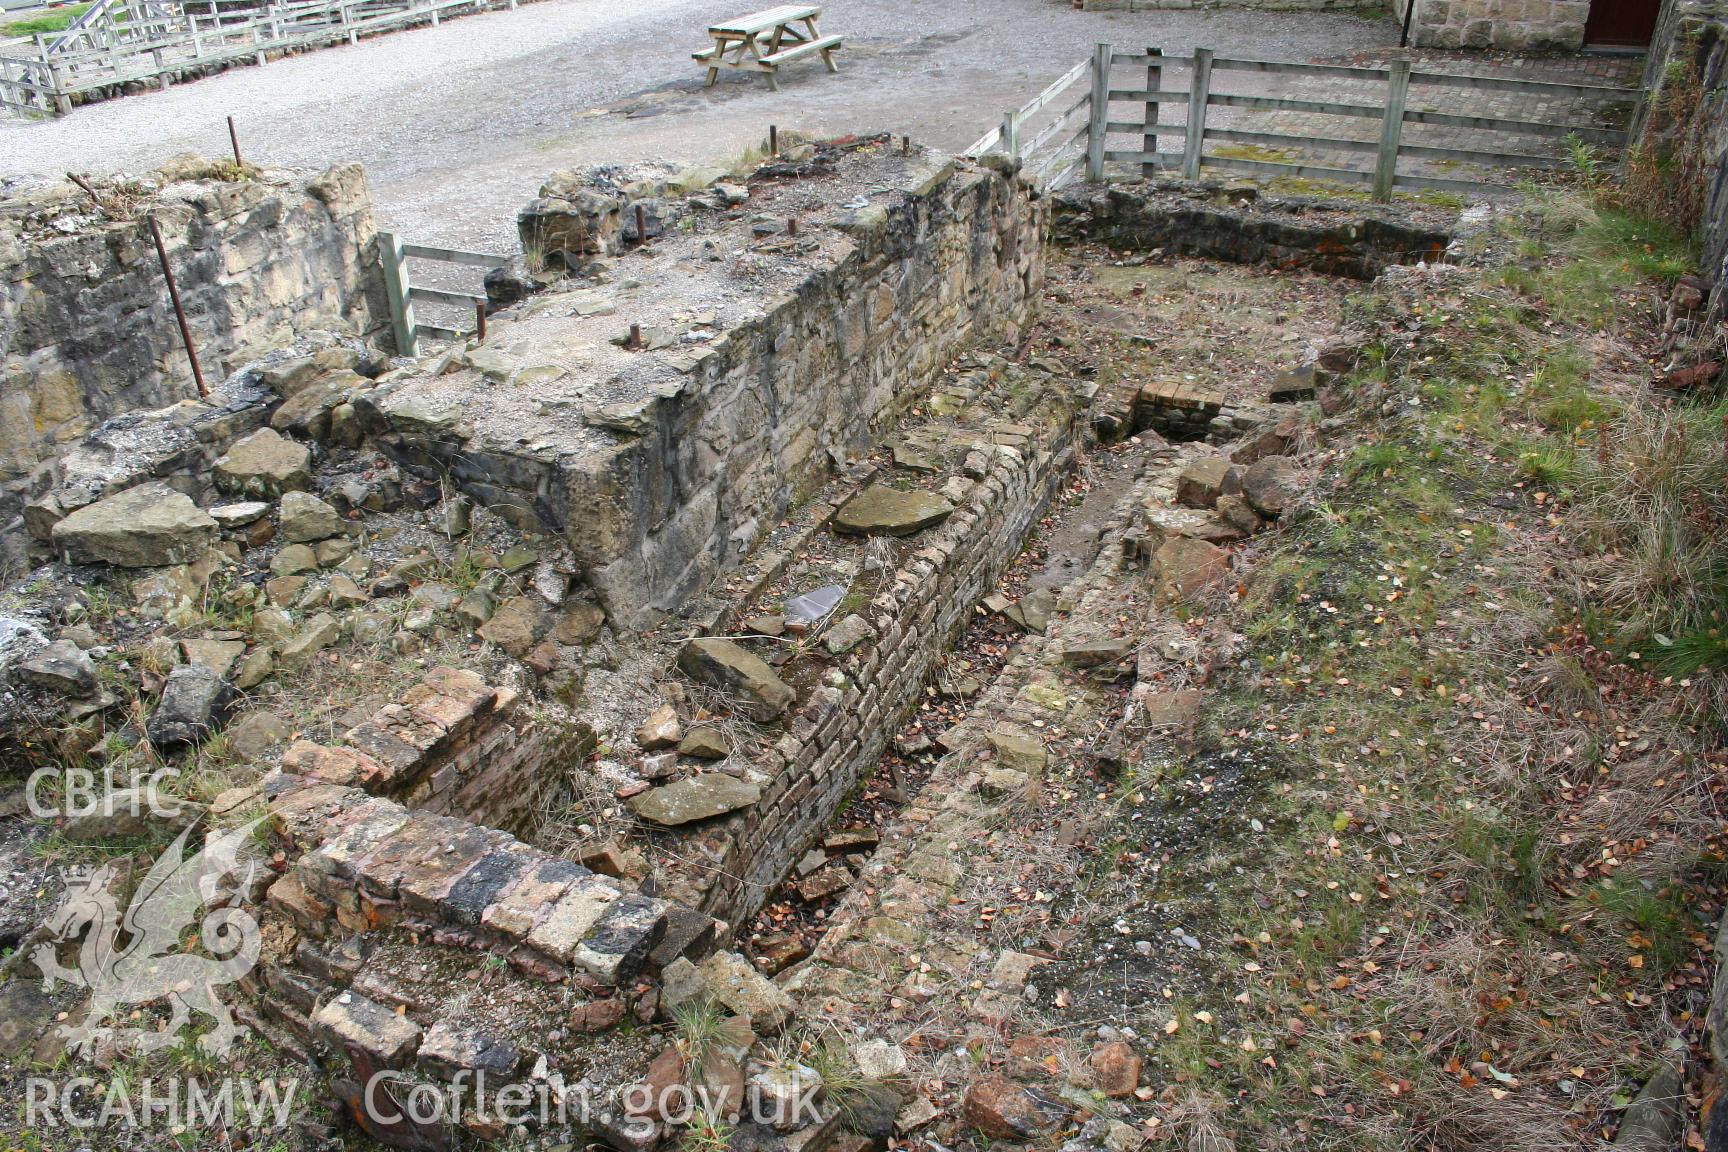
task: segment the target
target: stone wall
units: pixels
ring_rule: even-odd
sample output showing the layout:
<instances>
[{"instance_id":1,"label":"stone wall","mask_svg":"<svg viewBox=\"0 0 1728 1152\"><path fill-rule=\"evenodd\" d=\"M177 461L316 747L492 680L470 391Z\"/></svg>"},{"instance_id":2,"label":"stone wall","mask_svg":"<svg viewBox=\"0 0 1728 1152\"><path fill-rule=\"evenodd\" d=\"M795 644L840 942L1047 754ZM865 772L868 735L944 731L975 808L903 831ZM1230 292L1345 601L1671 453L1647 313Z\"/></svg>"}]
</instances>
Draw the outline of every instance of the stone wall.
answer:
<instances>
[{"instance_id":1,"label":"stone wall","mask_svg":"<svg viewBox=\"0 0 1728 1152\"><path fill-rule=\"evenodd\" d=\"M372 401L384 428L377 440L409 467L444 471L479 501L562 533L616 626L649 627L747 552L766 528L821 485L838 461L863 453L875 430L914 403L957 352L973 341L1013 336L1028 321L1042 282L1045 205L1019 177L981 166L919 163L880 202L810 220L798 241L815 251L800 278L765 300L749 300L759 314L678 355L645 397L593 412L589 429L560 444L542 413L504 424L496 406L481 418L470 402L466 419L437 395L445 382L413 381ZM495 324L489 344L531 346L538 356L558 353L534 337L532 318L519 325ZM680 244L700 244L699 233L656 247L678 259ZM631 275L646 280L668 264L663 256ZM742 239L707 240L720 248L753 244L747 228ZM682 275L666 282L666 296L689 290ZM557 405L557 394L541 387L542 408ZM698 255L683 267L704 268Z\"/></svg>"},{"instance_id":2,"label":"stone wall","mask_svg":"<svg viewBox=\"0 0 1728 1152\"><path fill-rule=\"evenodd\" d=\"M1576 50L1582 46L1591 0L1395 0L1394 15L1402 22L1411 2L1417 6L1410 23L1410 43L1417 47L1500 49L1509 50Z\"/></svg>"},{"instance_id":3,"label":"stone wall","mask_svg":"<svg viewBox=\"0 0 1728 1152\"><path fill-rule=\"evenodd\" d=\"M234 181L206 177L215 167L187 161L143 181L100 188L117 220L94 210L89 197L68 185L24 199L0 202L0 486L22 481L63 446L112 416L164 407L197 395L159 264L142 216L149 211L159 220L207 383L215 384L241 365L311 329L364 336L386 321L369 188L359 164L342 165L304 182L270 175Z\"/></svg>"},{"instance_id":4,"label":"stone wall","mask_svg":"<svg viewBox=\"0 0 1728 1152\"><path fill-rule=\"evenodd\" d=\"M1679 150L1689 157L1684 163L1668 167L1683 179L1687 170L1697 171L1702 185L1697 219L1689 222L1700 234L1702 253L1700 265L1703 276L1712 283L1711 311L1719 317L1728 307L1722 284L1728 277L1728 86L1728 3L1723 0L1671 0L1664 6L1646 63L1643 88L1650 96L1640 105L1631 136L1655 154ZM1679 97L1685 106L1678 117L1665 109L1671 87L1695 83L1698 94Z\"/></svg>"},{"instance_id":5,"label":"stone wall","mask_svg":"<svg viewBox=\"0 0 1728 1152\"><path fill-rule=\"evenodd\" d=\"M1301 268L1364 280L1376 278L1387 266L1442 259L1451 236L1443 226L1424 224L1407 213L1302 200L1261 201L1246 190L1233 204L1227 188L1221 196L1208 196L1217 186L1159 181L1098 188L1082 187L1057 195L1051 233L1057 244L1100 243L1119 250L1167 252L1246 264L1269 263L1285 268Z\"/></svg>"}]
</instances>

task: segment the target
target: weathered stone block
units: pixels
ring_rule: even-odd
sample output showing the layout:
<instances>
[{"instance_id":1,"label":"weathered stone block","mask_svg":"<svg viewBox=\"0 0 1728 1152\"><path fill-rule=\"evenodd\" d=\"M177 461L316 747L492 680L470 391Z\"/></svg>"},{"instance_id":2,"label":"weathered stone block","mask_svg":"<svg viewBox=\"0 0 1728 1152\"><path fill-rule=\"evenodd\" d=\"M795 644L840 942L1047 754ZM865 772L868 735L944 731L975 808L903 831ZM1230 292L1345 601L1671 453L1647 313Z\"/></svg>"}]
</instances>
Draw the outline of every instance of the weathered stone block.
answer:
<instances>
[{"instance_id":1,"label":"weathered stone block","mask_svg":"<svg viewBox=\"0 0 1728 1152\"><path fill-rule=\"evenodd\" d=\"M413 1060L421 1042L422 1029L414 1022L355 992L348 991L342 993L318 1010L311 1020L318 1035L333 1046L359 1054L373 1068L404 1069Z\"/></svg>"}]
</instances>

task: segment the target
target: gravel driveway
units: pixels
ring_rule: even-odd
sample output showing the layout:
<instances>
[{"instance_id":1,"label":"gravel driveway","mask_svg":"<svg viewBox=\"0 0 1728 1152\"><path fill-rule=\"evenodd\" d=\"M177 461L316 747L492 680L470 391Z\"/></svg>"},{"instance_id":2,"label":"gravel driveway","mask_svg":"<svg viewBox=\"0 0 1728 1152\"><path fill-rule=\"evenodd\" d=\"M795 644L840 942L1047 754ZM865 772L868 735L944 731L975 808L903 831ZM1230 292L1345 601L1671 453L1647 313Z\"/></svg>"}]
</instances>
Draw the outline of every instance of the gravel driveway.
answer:
<instances>
[{"instance_id":1,"label":"gravel driveway","mask_svg":"<svg viewBox=\"0 0 1728 1152\"><path fill-rule=\"evenodd\" d=\"M226 152L225 115L235 115L248 160L309 168L358 157L369 170L382 224L416 241L506 250L514 246L513 215L555 168L658 157L690 162L735 156L764 136L769 122L811 133L890 130L946 150L964 147L1101 41L1179 51L1205 45L1243 57L1307 60L1397 43L1395 22L1334 14L1225 11L1085 14L1061 0L829 0L822 29L847 37L838 76L811 60L789 65L777 94L756 77L729 73L710 91L688 53L704 44L707 23L759 6L752 0L725 5L667 0L541 0L536 3L237 70L170 90L90 105L59 119L31 123L0 115L0 176L136 170L185 151Z\"/></svg>"}]
</instances>

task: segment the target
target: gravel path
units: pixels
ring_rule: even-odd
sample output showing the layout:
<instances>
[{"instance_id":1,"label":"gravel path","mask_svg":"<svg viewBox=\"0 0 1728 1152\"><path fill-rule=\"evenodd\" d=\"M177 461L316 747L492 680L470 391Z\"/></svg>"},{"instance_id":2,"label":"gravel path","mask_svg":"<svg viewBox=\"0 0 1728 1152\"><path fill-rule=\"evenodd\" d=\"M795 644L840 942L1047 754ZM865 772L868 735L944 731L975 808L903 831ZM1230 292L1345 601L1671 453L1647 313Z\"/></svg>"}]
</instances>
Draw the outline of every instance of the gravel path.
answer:
<instances>
[{"instance_id":1,"label":"gravel path","mask_svg":"<svg viewBox=\"0 0 1728 1152\"><path fill-rule=\"evenodd\" d=\"M1102 40L1183 52L1198 44L1245 57L1306 60L1396 43L1395 23L1336 14L1236 12L1084 13L1059 0L831 0L824 10L823 30L846 35L840 75L829 76L812 60L791 65L778 94L754 77L729 73L710 91L690 58L711 19L753 7L672 0L543 0L523 6L233 71L182 87L88 106L56 120L29 122L0 116L0 176L136 170L188 150L220 155L227 148L225 115L236 116L248 160L310 168L358 157L370 172L381 224L418 241L503 249L514 245L513 213L557 167L658 157L688 161L735 156L763 136L770 122L812 133L893 130L945 150L964 147Z\"/></svg>"}]
</instances>

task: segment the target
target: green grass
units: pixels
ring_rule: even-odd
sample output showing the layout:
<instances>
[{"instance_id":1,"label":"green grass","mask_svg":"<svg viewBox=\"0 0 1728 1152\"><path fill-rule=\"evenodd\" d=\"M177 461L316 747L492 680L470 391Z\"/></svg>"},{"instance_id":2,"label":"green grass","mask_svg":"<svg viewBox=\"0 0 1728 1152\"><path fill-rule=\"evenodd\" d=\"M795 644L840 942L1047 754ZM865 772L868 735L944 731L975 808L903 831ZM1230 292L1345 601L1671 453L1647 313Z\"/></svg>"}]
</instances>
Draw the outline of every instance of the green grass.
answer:
<instances>
[{"instance_id":1,"label":"green grass","mask_svg":"<svg viewBox=\"0 0 1728 1152\"><path fill-rule=\"evenodd\" d=\"M86 12L93 4L79 3L55 9L46 14L7 23L0 24L0 37L31 37L41 34L49 34L63 31L75 20Z\"/></svg>"},{"instance_id":2,"label":"green grass","mask_svg":"<svg viewBox=\"0 0 1728 1152\"><path fill-rule=\"evenodd\" d=\"M1198 898L1237 952L1221 985L1235 1000L1176 988L1160 1019L1136 1020L1176 1101L1166 1115L1179 1135L1231 1129L1238 1147L1344 1147L1387 1150L1582 1147L1601 1137L1675 1031L1674 975L1700 962L1699 890L1721 878L1701 797L1708 731L1684 724L1688 698L1641 697L1633 651L1679 675L1728 658L1728 404L1652 405L1640 379L1617 389L1589 333L1643 321L1641 285L1683 270L1687 248L1658 227L1544 198L1504 249L1525 262L1458 289L1352 302L1374 323L1421 321L1418 338L1351 383L1375 398L1314 514L1270 536L1226 625L1248 637L1248 654L1210 687L1202 747L1246 756L1260 774L1228 803L1260 822L1250 868L1238 852L1200 846L1166 863L1153 899L1167 907ZM1134 790L1179 799L1181 778L1152 761L1133 774ZM1616 723L1660 740L1667 758L1631 756ZM1609 667L1583 638L1613 637L1625 667Z\"/></svg>"}]
</instances>

